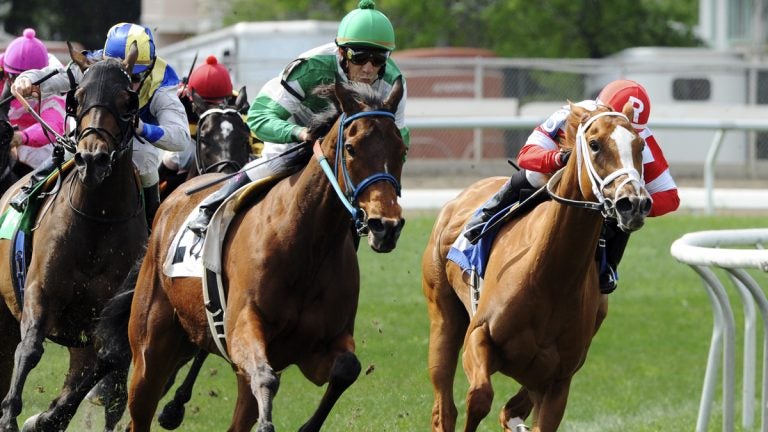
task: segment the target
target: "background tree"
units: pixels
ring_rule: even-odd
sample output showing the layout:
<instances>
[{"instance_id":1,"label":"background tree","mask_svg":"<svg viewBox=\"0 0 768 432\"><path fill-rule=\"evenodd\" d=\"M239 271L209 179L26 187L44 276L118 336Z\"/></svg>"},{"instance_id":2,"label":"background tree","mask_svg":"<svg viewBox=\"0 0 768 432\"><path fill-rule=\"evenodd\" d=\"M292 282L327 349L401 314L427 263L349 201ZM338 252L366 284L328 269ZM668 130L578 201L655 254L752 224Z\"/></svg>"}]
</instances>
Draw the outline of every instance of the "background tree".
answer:
<instances>
[{"instance_id":1,"label":"background tree","mask_svg":"<svg viewBox=\"0 0 768 432\"><path fill-rule=\"evenodd\" d=\"M377 0L377 7L388 15L395 27L398 49L443 46L467 46L489 48L501 56L526 57L550 57L601 58L632 46L693 46L699 44L692 31L698 19L698 0L547 0L536 2L528 0L440 0L424 1L402 0ZM227 24L243 21L298 19L312 19L338 21L349 11L357 6L358 1L328 0L234 0L231 14L226 19Z\"/></svg>"},{"instance_id":2,"label":"background tree","mask_svg":"<svg viewBox=\"0 0 768 432\"><path fill-rule=\"evenodd\" d=\"M79 42L87 49L99 49L103 47L107 32L111 26L119 22L139 22L141 7L141 0L106 1L102 0L2 0L0 4L8 10L7 14L4 18L4 30L8 33L15 36L21 35L24 28L31 27L35 29L37 36L43 40L66 40Z\"/></svg>"}]
</instances>

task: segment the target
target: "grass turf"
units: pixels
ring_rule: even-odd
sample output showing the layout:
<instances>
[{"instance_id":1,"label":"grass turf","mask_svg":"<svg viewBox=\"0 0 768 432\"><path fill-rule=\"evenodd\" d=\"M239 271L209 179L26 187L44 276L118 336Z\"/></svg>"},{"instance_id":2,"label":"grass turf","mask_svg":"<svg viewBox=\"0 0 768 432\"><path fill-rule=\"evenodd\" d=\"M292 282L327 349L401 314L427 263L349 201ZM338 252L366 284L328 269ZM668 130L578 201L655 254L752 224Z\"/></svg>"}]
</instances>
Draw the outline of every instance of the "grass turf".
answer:
<instances>
[{"instance_id":1,"label":"grass turf","mask_svg":"<svg viewBox=\"0 0 768 432\"><path fill-rule=\"evenodd\" d=\"M610 296L609 315L593 342L587 362L574 379L561 431L647 431L694 430L712 326L711 306L698 276L687 266L676 261L669 253L670 244L686 232L714 229L766 227L766 216L754 215L705 216L690 214L676 214L649 220L646 226L632 237L620 269L619 289ZM356 327L357 354L363 366L364 373L340 400L323 428L328 431L429 431L432 391L426 368L428 321L420 284L420 259L436 214L422 211L410 214L397 250L382 256L362 247L359 252L362 277L360 304ZM228 426L235 398L234 376L227 364L219 358L209 358L197 383L181 431L223 430ZM274 421L278 431L297 430L312 413L324 390L307 382L294 367L285 371L274 407ZM44 356L25 386L23 411L19 421L45 408L59 391L66 369L66 350L47 341ZM496 418L503 403L518 389L515 382L499 374L493 376L495 396L493 409L478 430L500 431ZM103 430L102 409L83 403L69 430ZM459 412L459 429L463 428L466 381L459 365L455 389ZM720 401L716 398L710 430L721 428ZM740 369L737 373L736 397L740 398ZM741 423L740 400L736 403L737 423ZM764 275L757 275L757 283L764 283Z\"/></svg>"}]
</instances>

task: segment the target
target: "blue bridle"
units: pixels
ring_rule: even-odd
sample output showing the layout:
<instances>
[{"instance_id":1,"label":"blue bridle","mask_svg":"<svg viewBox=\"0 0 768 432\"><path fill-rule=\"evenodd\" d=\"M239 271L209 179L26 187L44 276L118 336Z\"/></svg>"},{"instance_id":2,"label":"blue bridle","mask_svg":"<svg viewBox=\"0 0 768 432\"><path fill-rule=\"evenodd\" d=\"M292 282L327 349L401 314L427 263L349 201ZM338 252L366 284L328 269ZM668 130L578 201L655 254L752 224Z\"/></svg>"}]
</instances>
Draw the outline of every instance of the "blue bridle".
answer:
<instances>
[{"instance_id":1,"label":"blue bridle","mask_svg":"<svg viewBox=\"0 0 768 432\"><path fill-rule=\"evenodd\" d=\"M354 219L359 236L367 234L366 216L364 211L356 205L360 195L366 188L379 181L387 181L394 186L397 196L401 196L401 186L398 180L391 174L384 172L372 174L361 181L355 186L349 175L347 166L344 162L345 144L343 130L353 121L363 117L379 116L388 117L394 121L396 115L387 111L364 111L347 117L346 113L342 113L339 122L335 164L333 169L330 168L326 158L317 145L314 151L320 165L343 203ZM338 179L338 167L341 167L346 193L342 191L337 179Z\"/></svg>"}]
</instances>

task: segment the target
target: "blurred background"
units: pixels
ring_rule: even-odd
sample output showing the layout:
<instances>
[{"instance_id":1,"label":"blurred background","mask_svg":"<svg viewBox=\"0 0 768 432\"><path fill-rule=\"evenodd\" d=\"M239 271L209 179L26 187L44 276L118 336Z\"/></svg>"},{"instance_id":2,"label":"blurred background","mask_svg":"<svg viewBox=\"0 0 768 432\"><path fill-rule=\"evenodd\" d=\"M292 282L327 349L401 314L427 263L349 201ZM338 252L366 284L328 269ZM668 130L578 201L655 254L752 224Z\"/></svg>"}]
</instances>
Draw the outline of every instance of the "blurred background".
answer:
<instances>
[{"instance_id":1,"label":"blurred background","mask_svg":"<svg viewBox=\"0 0 768 432\"><path fill-rule=\"evenodd\" d=\"M646 87L653 101L650 124L664 150L677 181L700 185L708 158L720 185L763 187L768 174L768 114L768 62L766 58L766 3L762 0L578 0L549 0L530 2L480 0L415 2L404 0L380 0L375 3L393 22L397 38L395 57L408 82L407 119L413 122L411 147L405 173L412 186L463 187L479 176L510 174L506 159L513 159L534 125L567 101L594 98L605 83L618 78L636 79ZM230 69L237 89L244 85L252 99L263 84L303 51L334 39L340 18L357 6L357 1L266 0L130 0L119 2L88 0L13 0L0 2L0 18L5 23L0 45L4 46L26 27L33 27L63 61L69 60L64 41L73 41L88 49L101 49L108 28L118 21L138 22L153 29L159 53L184 77L195 61L213 53ZM458 119L477 122L460 128L450 124ZM746 122L753 126L728 129L729 123Z\"/></svg>"}]
</instances>

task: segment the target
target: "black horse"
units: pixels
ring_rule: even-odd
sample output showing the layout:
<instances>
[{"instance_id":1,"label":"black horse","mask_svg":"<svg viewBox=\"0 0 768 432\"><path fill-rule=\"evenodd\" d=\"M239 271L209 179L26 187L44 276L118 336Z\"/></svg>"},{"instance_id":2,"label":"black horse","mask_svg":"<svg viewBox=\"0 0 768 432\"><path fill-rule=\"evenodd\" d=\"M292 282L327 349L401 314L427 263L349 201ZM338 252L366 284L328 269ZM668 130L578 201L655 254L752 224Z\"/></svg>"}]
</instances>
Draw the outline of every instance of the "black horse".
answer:
<instances>
[{"instance_id":1,"label":"black horse","mask_svg":"<svg viewBox=\"0 0 768 432\"><path fill-rule=\"evenodd\" d=\"M183 182L199 175L211 172L228 173L234 173L244 166L251 158L250 131L242 116L247 112L249 106L245 87L241 87L237 96L227 99L223 104L217 105L209 104L193 90L190 118L192 124L196 118L196 129L193 135L195 139L195 154L185 167L181 168L178 173L166 171L162 166L160 170L161 182L161 199L165 198Z\"/></svg>"},{"instance_id":2,"label":"black horse","mask_svg":"<svg viewBox=\"0 0 768 432\"><path fill-rule=\"evenodd\" d=\"M69 369L62 391L46 411L29 418L23 426L26 431L65 430L86 393L101 378L116 369L98 356L98 347L111 342L99 337L95 329L100 314L108 301L119 293L130 269L145 253L147 230L140 184L132 160L132 142L138 111L138 94L133 90L129 74L139 53L134 43L125 61L109 58L92 64L84 55L69 47L71 58L85 73L73 96L71 108L76 108L76 145L72 142L75 168L59 185L54 194L30 202L28 211L36 205L41 208L32 237L32 250L22 297L13 290L14 275L8 265L14 246L10 240L0 239L0 288L4 301L0 303L0 389L6 395L1 404L0 431L18 431L17 418L21 412L23 388L28 375L41 359L46 338L67 347L70 355ZM125 382L121 389L111 394L118 400L109 402L106 411L106 430L112 430L125 409ZM8 201L23 184L23 180L7 190L0 202L3 211L8 211ZM120 375L127 378L127 366Z\"/></svg>"}]
</instances>

